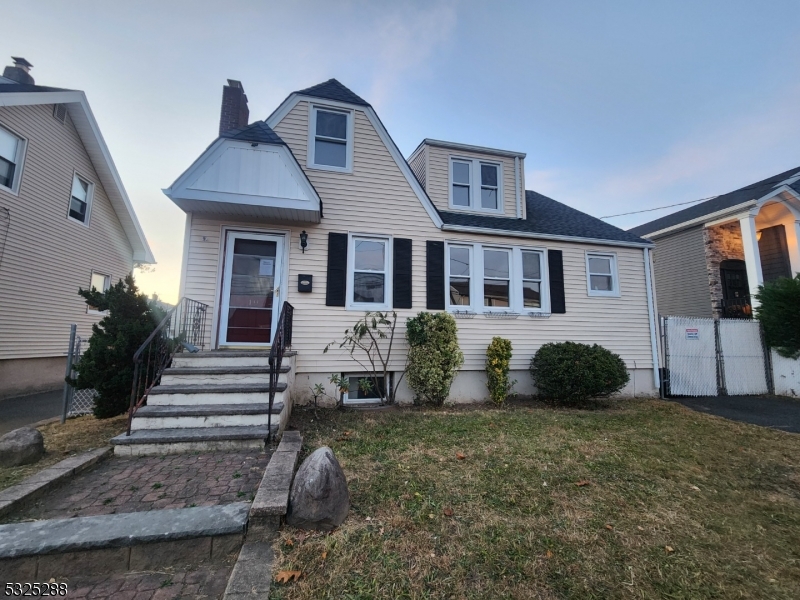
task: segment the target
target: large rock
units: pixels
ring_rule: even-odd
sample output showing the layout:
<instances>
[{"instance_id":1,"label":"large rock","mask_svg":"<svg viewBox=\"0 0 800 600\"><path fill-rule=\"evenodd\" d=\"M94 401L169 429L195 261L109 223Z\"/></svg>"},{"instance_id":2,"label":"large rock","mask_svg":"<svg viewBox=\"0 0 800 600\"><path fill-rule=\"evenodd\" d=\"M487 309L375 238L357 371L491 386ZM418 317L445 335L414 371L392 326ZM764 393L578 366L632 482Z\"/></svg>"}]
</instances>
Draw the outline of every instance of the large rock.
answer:
<instances>
[{"instance_id":1,"label":"large rock","mask_svg":"<svg viewBox=\"0 0 800 600\"><path fill-rule=\"evenodd\" d=\"M332 450L324 446L312 453L301 465L293 482L286 521L289 525L304 529L331 530L339 526L346 518L350 508L349 493L345 476Z\"/></svg>"},{"instance_id":2,"label":"large rock","mask_svg":"<svg viewBox=\"0 0 800 600\"><path fill-rule=\"evenodd\" d=\"M44 455L44 442L42 434L36 429L28 427L24 427L12 431L0 437L0 467L13 467L33 463L39 460Z\"/></svg>"}]
</instances>

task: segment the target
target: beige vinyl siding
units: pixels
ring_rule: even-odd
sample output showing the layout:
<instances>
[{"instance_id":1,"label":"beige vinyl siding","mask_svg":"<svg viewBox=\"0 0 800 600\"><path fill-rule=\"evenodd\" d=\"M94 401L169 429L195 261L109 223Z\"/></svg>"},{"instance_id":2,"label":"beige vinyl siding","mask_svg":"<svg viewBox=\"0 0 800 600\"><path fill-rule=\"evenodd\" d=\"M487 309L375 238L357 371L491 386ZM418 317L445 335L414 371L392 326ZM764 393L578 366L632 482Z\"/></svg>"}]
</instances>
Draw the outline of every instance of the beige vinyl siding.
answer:
<instances>
[{"instance_id":1,"label":"beige vinyl siding","mask_svg":"<svg viewBox=\"0 0 800 600\"><path fill-rule=\"evenodd\" d=\"M85 302L78 295L78 287L89 287L92 270L111 276L114 283L132 270L133 252L96 172L70 119L64 124L53 118L53 105L0 107L0 123L28 141L18 196L0 189L0 205L10 210L11 220L0 269L0 359L62 356L66 354L70 323L77 323L79 335L89 338L92 325L99 317L87 314ZM94 184L89 228L67 218L74 171Z\"/></svg>"},{"instance_id":2,"label":"beige vinyl siding","mask_svg":"<svg viewBox=\"0 0 800 600\"><path fill-rule=\"evenodd\" d=\"M398 310L400 348L404 347L405 320L426 308L426 240L466 241L559 249L564 253L567 313L537 320L521 316L515 320L491 320L479 315L469 320L458 319L460 343L466 355L465 370L484 370L485 350L494 334L510 338L514 348L513 369L527 369L531 356L541 344L551 341L569 340L600 343L621 354L630 368L652 368L642 249L616 248L622 292L621 298L589 298L586 289L585 250L610 250L593 246L444 232L435 227L364 113L356 110L353 174L345 174L309 169L305 171L325 204L325 217L319 225L302 224L297 226L222 220L193 213L187 258L185 295L215 306L219 287L222 226L228 225L242 230L290 232L287 300L294 305L293 349L298 350L298 372L350 372L357 366L345 353L335 348L324 354L324 346L340 337L363 313L325 305L328 231L383 234L413 239L412 261L413 277L412 292L413 310ZM308 107L301 101L274 129L289 145L296 156L306 155ZM313 293L297 293L298 274L313 274ZM304 229L309 233L309 246L304 255L298 247L299 232ZM401 368L405 355L396 353L394 368Z\"/></svg>"},{"instance_id":3,"label":"beige vinyl siding","mask_svg":"<svg viewBox=\"0 0 800 600\"><path fill-rule=\"evenodd\" d=\"M455 150L426 144L427 158L426 190L431 200L439 210L447 211L452 210L449 205L450 183L450 157L458 158L477 159L495 163L502 164L503 205L504 211L502 216L511 217L516 217L516 195L515 166L513 158L496 156L496 155ZM479 214L491 214L484 211L472 211ZM520 169L524 169L523 160L520 159ZM496 217L501 215L494 213Z\"/></svg>"},{"instance_id":4,"label":"beige vinyl siding","mask_svg":"<svg viewBox=\"0 0 800 600\"><path fill-rule=\"evenodd\" d=\"M411 167L412 171L423 188L424 190L426 187L426 158L428 147L424 145L419 151L410 158L409 165Z\"/></svg>"},{"instance_id":5,"label":"beige vinyl siding","mask_svg":"<svg viewBox=\"0 0 800 600\"><path fill-rule=\"evenodd\" d=\"M692 229L686 230L655 240L654 258L654 273L658 302L658 310L661 315L668 316L712 317L712 311L708 275L705 259L705 251L702 225Z\"/></svg>"}]
</instances>

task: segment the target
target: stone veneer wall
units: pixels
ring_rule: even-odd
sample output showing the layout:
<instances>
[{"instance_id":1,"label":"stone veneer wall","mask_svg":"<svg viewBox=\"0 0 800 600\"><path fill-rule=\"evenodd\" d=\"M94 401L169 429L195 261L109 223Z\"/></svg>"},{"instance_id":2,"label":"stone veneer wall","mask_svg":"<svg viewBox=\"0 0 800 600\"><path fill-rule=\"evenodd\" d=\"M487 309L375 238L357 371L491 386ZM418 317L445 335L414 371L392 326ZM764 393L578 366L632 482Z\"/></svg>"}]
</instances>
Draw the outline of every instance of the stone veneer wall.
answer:
<instances>
[{"instance_id":1,"label":"stone veneer wall","mask_svg":"<svg viewBox=\"0 0 800 600\"><path fill-rule=\"evenodd\" d=\"M713 316L718 319L721 315L720 306L723 299L722 281L720 271L720 262L731 259L744 260L744 254L741 229L739 222L735 222L704 228L704 238L706 262L708 274Z\"/></svg>"}]
</instances>

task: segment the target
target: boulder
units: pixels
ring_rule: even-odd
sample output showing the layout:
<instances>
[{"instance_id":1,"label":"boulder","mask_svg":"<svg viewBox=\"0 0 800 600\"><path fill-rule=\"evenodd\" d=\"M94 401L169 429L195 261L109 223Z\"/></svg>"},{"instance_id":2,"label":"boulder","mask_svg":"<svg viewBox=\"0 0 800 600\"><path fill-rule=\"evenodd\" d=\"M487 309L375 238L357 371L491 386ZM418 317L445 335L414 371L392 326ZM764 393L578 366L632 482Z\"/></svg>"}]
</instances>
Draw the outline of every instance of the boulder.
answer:
<instances>
[{"instance_id":1,"label":"boulder","mask_svg":"<svg viewBox=\"0 0 800 600\"><path fill-rule=\"evenodd\" d=\"M350 504L348 487L344 473L332 450L325 446L316 450L302 463L295 476L290 495L286 523L298 528L328 531L338 527L345 519L349 511Z\"/></svg>"},{"instance_id":2,"label":"boulder","mask_svg":"<svg viewBox=\"0 0 800 600\"><path fill-rule=\"evenodd\" d=\"M39 460L44 455L44 442L42 434L36 429L28 427L24 427L12 431L0 437L0 467L13 467L33 463Z\"/></svg>"}]
</instances>

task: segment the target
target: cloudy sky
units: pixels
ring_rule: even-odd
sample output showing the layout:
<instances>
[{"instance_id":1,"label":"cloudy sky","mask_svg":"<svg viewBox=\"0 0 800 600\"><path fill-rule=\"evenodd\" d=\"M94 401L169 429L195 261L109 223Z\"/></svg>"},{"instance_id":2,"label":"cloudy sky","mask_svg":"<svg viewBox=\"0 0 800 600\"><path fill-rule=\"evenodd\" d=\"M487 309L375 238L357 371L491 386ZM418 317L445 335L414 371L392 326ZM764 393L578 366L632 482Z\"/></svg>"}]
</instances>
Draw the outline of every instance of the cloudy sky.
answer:
<instances>
[{"instance_id":1,"label":"cloudy sky","mask_svg":"<svg viewBox=\"0 0 800 600\"><path fill-rule=\"evenodd\" d=\"M85 90L158 262L153 272L136 275L144 291L177 300L184 216L162 193L216 136L222 87L227 77L242 80L250 102L251 120L263 119L291 92L334 77L371 102L406 157L424 136L526 152L526 186L599 217L661 206L726 192L800 164L800 53L797 48L798 0L651 0L487 2L461 1L307 1L141 2L0 0L4 24L0 44L0 61L22 55L35 65L32 74L39 84ZM608 220L625 229L669 212L664 210Z\"/></svg>"}]
</instances>

